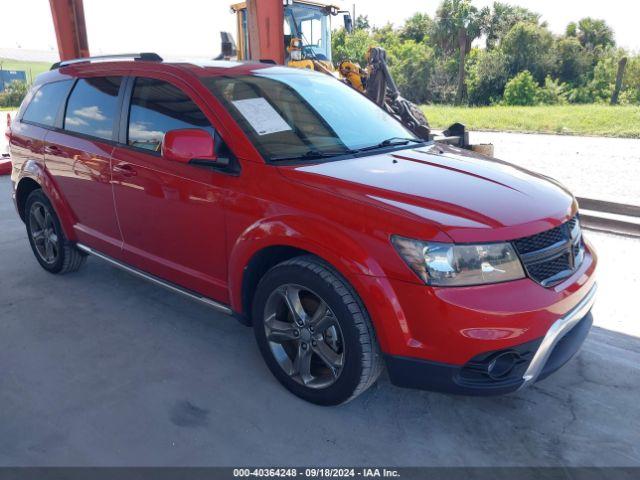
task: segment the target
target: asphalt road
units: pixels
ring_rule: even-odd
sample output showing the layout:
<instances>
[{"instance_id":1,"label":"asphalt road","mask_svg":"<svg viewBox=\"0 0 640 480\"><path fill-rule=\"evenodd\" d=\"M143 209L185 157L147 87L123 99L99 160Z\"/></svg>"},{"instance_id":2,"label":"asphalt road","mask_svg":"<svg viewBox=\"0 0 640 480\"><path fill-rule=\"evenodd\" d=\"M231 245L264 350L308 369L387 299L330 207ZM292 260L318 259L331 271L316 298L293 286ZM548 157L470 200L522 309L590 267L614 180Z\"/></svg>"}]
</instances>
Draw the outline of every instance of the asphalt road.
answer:
<instances>
[{"instance_id":1,"label":"asphalt road","mask_svg":"<svg viewBox=\"0 0 640 480\"><path fill-rule=\"evenodd\" d=\"M628 268L640 264L640 241L600 234L590 234L602 254L602 280L595 327L578 355L562 370L526 391L498 398L468 398L395 388L383 377L370 391L343 407L326 408L310 405L289 394L274 380L260 358L251 330L224 316L115 269L94 258L77 274L58 277L43 272L31 254L23 227L9 202L9 178L0 176L0 466L111 466L310 465L485 466L543 465L640 466L640 341L633 295L638 293L638 270L627 272ZM619 305L615 314L600 306Z\"/></svg>"}]
</instances>

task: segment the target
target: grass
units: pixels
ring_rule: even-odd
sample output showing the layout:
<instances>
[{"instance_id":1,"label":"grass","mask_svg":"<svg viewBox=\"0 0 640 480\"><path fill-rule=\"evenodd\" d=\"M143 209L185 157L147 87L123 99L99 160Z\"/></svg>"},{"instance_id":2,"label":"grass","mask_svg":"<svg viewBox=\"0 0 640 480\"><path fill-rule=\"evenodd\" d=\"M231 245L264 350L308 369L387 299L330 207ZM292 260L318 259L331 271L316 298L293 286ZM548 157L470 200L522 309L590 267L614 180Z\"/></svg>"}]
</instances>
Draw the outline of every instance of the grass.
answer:
<instances>
[{"instance_id":1,"label":"grass","mask_svg":"<svg viewBox=\"0 0 640 480\"><path fill-rule=\"evenodd\" d=\"M3 70L22 70L26 72L27 82L32 83L36 76L39 74L49 70L51 66L51 63L45 62L32 62L16 60L12 59L0 58L0 62Z\"/></svg>"},{"instance_id":2,"label":"grass","mask_svg":"<svg viewBox=\"0 0 640 480\"><path fill-rule=\"evenodd\" d=\"M439 105L424 105L423 108L431 125L442 130L454 122L462 122L469 130L502 131L600 136L631 138L640 138L640 106L573 105L519 107L502 106L480 107L458 107Z\"/></svg>"}]
</instances>

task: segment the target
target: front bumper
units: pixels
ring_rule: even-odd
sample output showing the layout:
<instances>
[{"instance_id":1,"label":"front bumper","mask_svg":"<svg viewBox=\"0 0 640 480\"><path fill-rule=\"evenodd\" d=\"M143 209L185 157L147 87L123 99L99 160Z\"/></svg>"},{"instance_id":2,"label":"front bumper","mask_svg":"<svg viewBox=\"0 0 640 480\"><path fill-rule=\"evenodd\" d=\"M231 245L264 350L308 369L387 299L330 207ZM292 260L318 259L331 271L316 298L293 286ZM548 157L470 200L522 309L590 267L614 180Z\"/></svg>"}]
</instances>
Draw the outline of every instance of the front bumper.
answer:
<instances>
[{"instance_id":1,"label":"front bumper","mask_svg":"<svg viewBox=\"0 0 640 480\"><path fill-rule=\"evenodd\" d=\"M579 349L588 334L593 321L590 311L593 305L597 286L594 284L586 296L566 314L554 322L543 337L505 349L483 353L476 356L462 366L391 355L384 355L391 383L402 387L424 389L456 394L477 395L496 395L509 393L525 387L551 374L568 362Z\"/></svg>"}]
</instances>

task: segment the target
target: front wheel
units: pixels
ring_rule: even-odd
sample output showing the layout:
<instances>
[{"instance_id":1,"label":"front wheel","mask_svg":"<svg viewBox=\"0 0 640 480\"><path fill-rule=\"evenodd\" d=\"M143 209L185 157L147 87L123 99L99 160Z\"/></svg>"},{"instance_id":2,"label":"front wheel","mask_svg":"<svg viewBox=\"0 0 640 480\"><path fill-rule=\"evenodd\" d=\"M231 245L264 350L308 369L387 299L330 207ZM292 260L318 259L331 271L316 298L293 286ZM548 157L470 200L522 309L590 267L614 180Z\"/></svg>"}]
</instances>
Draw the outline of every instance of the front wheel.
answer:
<instances>
[{"instance_id":1,"label":"front wheel","mask_svg":"<svg viewBox=\"0 0 640 480\"><path fill-rule=\"evenodd\" d=\"M256 338L262 354L271 372L292 393L310 402L322 405L335 405L349 401L363 392L377 380L382 367L382 360L369 317L361 301L351 286L329 266L312 255L286 261L271 269L262 279L257 289L253 306L253 321Z\"/></svg>"}]
</instances>

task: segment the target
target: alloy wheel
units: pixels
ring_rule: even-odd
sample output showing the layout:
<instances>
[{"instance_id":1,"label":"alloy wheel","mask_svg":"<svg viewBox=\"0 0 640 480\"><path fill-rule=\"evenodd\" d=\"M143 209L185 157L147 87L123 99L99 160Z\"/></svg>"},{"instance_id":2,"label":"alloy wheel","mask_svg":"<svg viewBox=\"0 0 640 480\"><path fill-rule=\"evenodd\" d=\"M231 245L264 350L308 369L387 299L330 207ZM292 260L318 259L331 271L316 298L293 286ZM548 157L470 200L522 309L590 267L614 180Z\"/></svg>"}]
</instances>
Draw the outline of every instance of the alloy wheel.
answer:
<instances>
[{"instance_id":1,"label":"alloy wheel","mask_svg":"<svg viewBox=\"0 0 640 480\"><path fill-rule=\"evenodd\" d=\"M57 233L54 218L48 207L42 203L37 201L32 204L29 213L29 219L30 233L33 243L38 254L43 261L48 264L55 264L60 254L60 238Z\"/></svg>"},{"instance_id":2,"label":"alloy wheel","mask_svg":"<svg viewBox=\"0 0 640 480\"><path fill-rule=\"evenodd\" d=\"M343 335L337 319L328 305L319 295L304 287L292 284L287 284L281 286L272 292L265 305L264 320L265 334L274 358L286 374L297 382L307 387L316 389L325 388L335 383L342 372L345 356Z\"/></svg>"}]
</instances>

